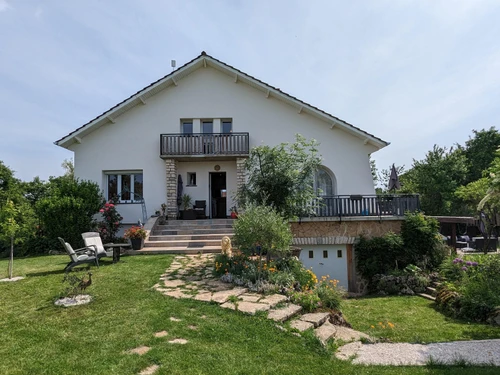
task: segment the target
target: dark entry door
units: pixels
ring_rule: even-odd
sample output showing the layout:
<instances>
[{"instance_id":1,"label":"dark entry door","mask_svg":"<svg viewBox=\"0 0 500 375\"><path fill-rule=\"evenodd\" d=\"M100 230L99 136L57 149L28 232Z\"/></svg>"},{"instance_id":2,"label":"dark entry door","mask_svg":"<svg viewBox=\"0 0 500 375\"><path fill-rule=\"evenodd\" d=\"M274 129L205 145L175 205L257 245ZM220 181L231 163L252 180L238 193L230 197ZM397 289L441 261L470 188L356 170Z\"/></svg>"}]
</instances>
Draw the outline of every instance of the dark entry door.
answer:
<instances>
[{"instance_id":1,"label":"dark entry door","mask_svg":"<svg viewBox=\"0 0 500 375\"><path fill-rule=\"evenodd\" d=\"M212 218L227 218L227 197L226 176L226 172L210 172L210 212Z\"/></svg>"}]
</instances>

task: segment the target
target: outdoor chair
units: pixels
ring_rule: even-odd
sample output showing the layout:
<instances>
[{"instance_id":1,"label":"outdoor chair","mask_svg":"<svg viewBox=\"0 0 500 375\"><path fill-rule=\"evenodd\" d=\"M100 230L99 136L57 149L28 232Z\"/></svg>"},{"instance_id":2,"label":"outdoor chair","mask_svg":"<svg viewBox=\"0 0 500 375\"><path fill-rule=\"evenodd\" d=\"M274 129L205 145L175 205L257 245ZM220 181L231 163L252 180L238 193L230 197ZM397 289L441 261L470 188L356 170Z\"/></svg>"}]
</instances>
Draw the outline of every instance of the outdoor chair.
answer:
<instances>
[{"instance_id":1,"label":"outdoor chair","mask_svg":"<svg viewBox=\"0 0 500 375\"><path fill-rule=\"evenodd\" d=\"M204 200L196 200L194 205L193 206L193 210L195 211L196 217L197 219L202 218L200 219L205 219L206 217L206 201Z\"/></svg>"},{"instance_id":2,"label":"outdoor chair","mask_svg":"<svg viewBox=\"0 0 500 375\"><path fill-rule=\"evenodd\" d=\"M64 269L65 272L69 272L73 267L83 264L88 263L95 263L98 268L99 266L98 259L95 248L90 247L86 247L74 250L70 244L66 242L63 238L57 237L65 249L69 256L71 260Z\"/></svg>"},{"instance_id":3,"label":"outdoor chair","mask_svg":"<svg viewBox=\"0 0 500 375\"><path fill-rule=\"evenodd\" d=\"M81 234L86 246L89 247L93 248L97 252L97 256L99 259L103 257L108 256L110 257L113 256L113 251L106 251L105 247L102 242L101 238L98 232L86 232Z\"/></svg>"}]
</instances>

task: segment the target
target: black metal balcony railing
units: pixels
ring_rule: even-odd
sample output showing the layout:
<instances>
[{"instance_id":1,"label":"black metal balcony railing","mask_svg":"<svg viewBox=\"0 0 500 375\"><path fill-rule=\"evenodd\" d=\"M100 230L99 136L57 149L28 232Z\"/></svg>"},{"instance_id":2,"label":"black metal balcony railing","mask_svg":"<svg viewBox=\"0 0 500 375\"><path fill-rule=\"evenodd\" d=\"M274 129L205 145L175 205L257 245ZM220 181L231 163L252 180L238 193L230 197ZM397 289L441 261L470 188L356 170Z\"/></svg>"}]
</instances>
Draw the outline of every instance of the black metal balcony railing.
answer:
<instances>
[{"instance_id":1,"label":"black metal balcony railing","mask_svg":"<svg viewBox=\"0 0 500 375\"><path fill-rule=\"evenodd\" d=\"M419 199L419 195L338 195L336 196L324 196L318 199L315 210L318 217L332 217L355 216L404 216L406 211L412 212L420 209Z\"/></svg>"},{"instance_id":2,"label":"black metal balcony railing","mask_svg":"<svg viewBox=\"0 0 500 375\"><path fill-rule=\"evenodd\" d=\"M202 156L249 155L249 133L234 133L226 134L214 133L212 134L191 134L187 135L181 134L160 134L160 156Z\"/></svg>"}]
</instances>

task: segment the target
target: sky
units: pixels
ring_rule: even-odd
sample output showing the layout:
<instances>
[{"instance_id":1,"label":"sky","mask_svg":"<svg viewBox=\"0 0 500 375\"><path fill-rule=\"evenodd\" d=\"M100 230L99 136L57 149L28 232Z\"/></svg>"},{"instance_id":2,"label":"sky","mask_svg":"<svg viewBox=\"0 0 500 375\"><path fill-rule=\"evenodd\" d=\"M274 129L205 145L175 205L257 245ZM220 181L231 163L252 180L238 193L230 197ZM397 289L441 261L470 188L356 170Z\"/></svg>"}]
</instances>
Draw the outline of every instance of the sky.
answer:
<instances>
[{"instance_id":1,"label":"sky","mask_svg":"<svg viewBox=\"0 0 500 375\"><path fill-rule=\"evenodd\" d=\"M205 51L214 57L391 143L372 155L379 169L387 168L393 163L410 168L414 159L421 160L434 144L450 147L457 143L464 144L474 130L500 126L500 0L365 0L351 1L323 0L218 0L205 1L177 0L0 0L0 160L15 171L15 176L26 181L38 176L43 179L63 174L61 162L72 157L72 152L54 145L56 141L150 83L171 72L170 60L175 59L178 67Z\"/></svg>"}]
</instances>

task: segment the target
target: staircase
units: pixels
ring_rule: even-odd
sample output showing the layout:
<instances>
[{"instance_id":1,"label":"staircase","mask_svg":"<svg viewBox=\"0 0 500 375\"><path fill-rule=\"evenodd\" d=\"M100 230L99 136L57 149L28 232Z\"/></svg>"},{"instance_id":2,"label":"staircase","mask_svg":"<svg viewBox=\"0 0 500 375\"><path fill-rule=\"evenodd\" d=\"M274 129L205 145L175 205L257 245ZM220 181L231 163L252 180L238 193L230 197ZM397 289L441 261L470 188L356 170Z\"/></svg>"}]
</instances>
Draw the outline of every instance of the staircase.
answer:
<instances>
[{"instance_id":1,"label":"staircase","mask_svg":"<svg viewBox=\"0 0 500 375\"><path fill-rule=\"evenodd\" d=\"M155 225L152 229L149 238L145 241L144 248L136 252L139 253L147 253L149 254L156 253L194 254L201 253L217 253L221 251L221 241L224 236L232 237L234 233L232 225L234 219L207 219L203 220L175 220L169 221L164 225Z\"/></svg>"},{"instance_id":2,"label":"staircase","mask_svg":"<svg viewBox=\"0 0 500 375\"><path fill-rule=\"evenodd\" d=\"M426 293L417 293L417 295L418 295L429 300L434 301L436 300L437 292L436 288L438 285L438 284L434 282L430 285L433 285L431 286L426 287Z\"/></svg>"}]
</instances>

